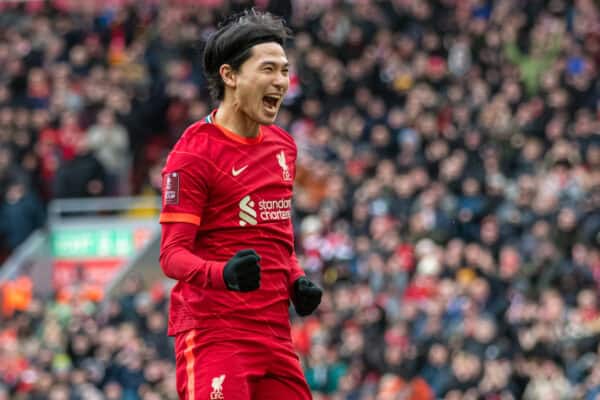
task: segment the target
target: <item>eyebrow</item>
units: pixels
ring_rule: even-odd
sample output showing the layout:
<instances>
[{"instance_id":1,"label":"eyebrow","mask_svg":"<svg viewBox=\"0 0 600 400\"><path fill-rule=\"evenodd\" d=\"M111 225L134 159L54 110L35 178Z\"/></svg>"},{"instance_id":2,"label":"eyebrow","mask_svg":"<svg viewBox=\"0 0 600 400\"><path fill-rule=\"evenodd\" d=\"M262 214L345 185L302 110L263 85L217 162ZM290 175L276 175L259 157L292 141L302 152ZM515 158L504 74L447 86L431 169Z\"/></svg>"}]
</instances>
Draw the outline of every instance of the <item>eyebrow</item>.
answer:
<instances>
[{"instance_id":1,"label":"eyebrow","mask_svg":"<svg viewBox=\"0 0 600 400\"><path fill-rule=\"evenodd\" d=\"M282 64L274 61L263 61L260 65L261 67L269 65L275 66L280 65L284 68L288 68L290 64L286 60L286 62Z\"/></svg>"}]
</instances>

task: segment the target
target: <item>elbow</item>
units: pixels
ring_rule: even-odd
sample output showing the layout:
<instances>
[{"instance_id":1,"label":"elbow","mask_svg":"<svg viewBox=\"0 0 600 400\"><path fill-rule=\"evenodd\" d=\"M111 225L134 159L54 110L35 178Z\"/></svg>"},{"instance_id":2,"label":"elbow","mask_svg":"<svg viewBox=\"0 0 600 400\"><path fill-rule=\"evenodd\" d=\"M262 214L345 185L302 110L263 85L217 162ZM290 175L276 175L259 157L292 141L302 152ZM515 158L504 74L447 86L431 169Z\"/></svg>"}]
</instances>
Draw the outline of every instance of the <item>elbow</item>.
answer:
<instances>
[{"instance_id":1,"label":"elbow","mask_svg":"<svg viewBox=\"0 0 600 400\"><path fill-rule=\"evenodd\" d=\"M161 248L159 256L159 264L162 270L164 275L169 278L174 279L173 270L169 261L171 258L171 253L170 249L167 249Z\"/></svg>"}]
</instances>

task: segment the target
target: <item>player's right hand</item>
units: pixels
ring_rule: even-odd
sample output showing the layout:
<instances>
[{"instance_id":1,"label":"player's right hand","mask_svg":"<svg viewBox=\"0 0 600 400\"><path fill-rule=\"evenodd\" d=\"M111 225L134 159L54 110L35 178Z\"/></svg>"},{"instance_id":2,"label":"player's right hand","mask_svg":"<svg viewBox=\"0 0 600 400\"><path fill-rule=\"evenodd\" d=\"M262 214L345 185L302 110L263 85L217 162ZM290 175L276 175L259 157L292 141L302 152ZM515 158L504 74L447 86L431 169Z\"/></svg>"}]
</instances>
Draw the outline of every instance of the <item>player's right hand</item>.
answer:
<instances>
[{"instance_id":1,"label":"player's right hand","mask_svg":"<svg viewBox=\"0 0 600 400\"><path fill-rule=\"evenodd\" d=\"M237 252L226 264L223 270L223 278L226 285L229 290L244 292L252 291L258 289L260 286L260 264L259 266L260 256L252 249L245 249Z\"/></svg>"}]
</instances>

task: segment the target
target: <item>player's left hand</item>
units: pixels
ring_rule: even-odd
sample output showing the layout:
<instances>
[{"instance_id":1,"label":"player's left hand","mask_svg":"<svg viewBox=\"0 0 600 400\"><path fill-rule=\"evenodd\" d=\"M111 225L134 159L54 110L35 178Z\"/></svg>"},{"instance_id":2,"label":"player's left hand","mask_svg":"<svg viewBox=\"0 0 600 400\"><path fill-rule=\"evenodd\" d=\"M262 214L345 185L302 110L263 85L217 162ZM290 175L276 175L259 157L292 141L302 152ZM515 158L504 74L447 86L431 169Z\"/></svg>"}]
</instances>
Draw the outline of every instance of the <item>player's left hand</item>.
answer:
<instances>
[{"instance_id":1,"label":"player's left hand","mask_svg":"<svg viewBox=\"0 0 600 400\"><path fill-rule=\"evenodd\" d=\"M306 316L312 313L317 308L321 301L322 293L322 289L317 286L307 278L303 276L297 279L294 283L294 294L292 300L297 314L301 316Z\"/></svg>"}]
</instances>

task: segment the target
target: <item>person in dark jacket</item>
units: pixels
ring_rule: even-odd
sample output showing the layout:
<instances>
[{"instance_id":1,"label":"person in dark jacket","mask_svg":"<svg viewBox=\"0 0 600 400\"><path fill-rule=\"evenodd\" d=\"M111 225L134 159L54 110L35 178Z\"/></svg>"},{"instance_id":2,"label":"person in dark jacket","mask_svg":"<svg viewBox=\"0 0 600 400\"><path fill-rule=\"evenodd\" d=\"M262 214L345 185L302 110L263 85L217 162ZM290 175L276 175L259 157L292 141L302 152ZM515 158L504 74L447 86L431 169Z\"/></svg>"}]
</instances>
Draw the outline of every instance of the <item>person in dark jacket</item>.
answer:
<instances>
[{"instance_id":1,"label":"person in dark jacket","mask_svg":"<svg viewBox=\"0 0 600 400\"><path fill-rule=\"evenodd\" d=\"M106 188L106 172L102 165L90 150L86 139L82 137L79 139L76 150L76 156L71 160L65 163L58 169L54 182L54 196L57 198L72 198L101 196L105 194Z\"/></svg>"},{"instance_id":2,"label":"person in dark jacket","mask_svg":"<svg viewBox=\"0 0 600 400\"><path fill-rule=\"evenodd\" d=\"M0 234L4 239L9 249L14 249L24 241L36 229L43 225L45 218L44 209L39 199L23 182L16 181L9 184L0 204Z\"/></svg>"}]
</instances>

